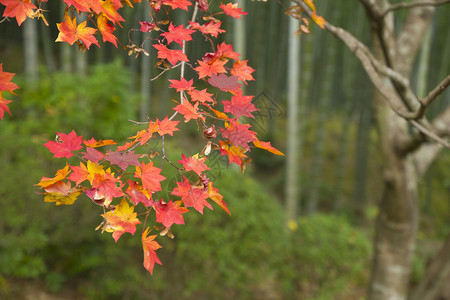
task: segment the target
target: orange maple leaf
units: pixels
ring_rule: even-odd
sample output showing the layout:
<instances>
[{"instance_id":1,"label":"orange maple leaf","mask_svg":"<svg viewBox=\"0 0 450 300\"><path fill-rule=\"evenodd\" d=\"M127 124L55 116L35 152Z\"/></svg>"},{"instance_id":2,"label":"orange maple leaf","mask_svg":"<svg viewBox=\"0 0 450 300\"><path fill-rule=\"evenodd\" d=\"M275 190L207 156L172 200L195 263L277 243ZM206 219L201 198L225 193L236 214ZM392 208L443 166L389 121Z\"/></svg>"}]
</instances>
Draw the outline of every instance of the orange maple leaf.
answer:
<instances>
[{"instance_id":1,"label":"orange maple leaf","mask_svg":"<svg viewBox=\"0 0 450 300\"><path fill-rule=\"evenodd\" d=\"M5 110L10 116L11 114L9 110L9 107L7 105L13 101L11 101L6 99L2 97L3 91L0 91L0 119L3 119L4 114Z\"/></svg>"},{"instance_id":2,"label":"orange maple leaf","mask_svg":"<svg viewBox=\"0 0 450 300\"><path fill-rule=\"evenodd\" d=\"M184 99L183 103L178 105L174 108L174 110L180 113L184 116L185 120L185 122L187 122L192 119L202 119L204 122L205 118L205 117L198 112L198 108L199 102L197 102L193 105L186 99Z\"/></svg>"},{"instance_id":3,"label":"orange maple leaf","mask_svg":"<svg viewBox=\"0 0 450 300\"><path fill-rule=\"evenodd\" d=\"M112 140L108 139L109 140L101 140L97 141L93 138L89 139L91 140L84 140L83 143L84 144L88 147L96 148L99 147L107 145L111 145L118 144Z\"/></svg>"},{"instance_id":4,"label":"orange maple leaf","mask_svg":"<svg viewBox=\"0 0 450 300\"><path fill-rule=\"evenodd\" d=\"M201 91L197 90L188 91L188 93L191 97L192 102L197 101L203 103L207 102L211 102L214 103L214 101L211 96L214 94L212 94L207 92L207 90L206 88L202 90Z\"/></svg>"},{"instance_id":5,"label":"orange maple leaf","mask_svg":"<svg viewBox=\"0 0 450 300\"><path fill-rule=\"evenodd\" d=\"M106 17L102 14L98 16L97 21L97 26L101 33L102 34L103 42L107 41L113 44L117 47L117 39L114 35L113 32L115 29L115 27L109 23L107 17Z\"/></svg>"},{"instance_id":6,"label":"orange maple leaf","mask_svg":"<svg viewBox=\"0 0 450 300\"><path fill-rule=\"evenodd\" d=\"M199 65L199 66L193 69L198 72L199 76L199 79L209 76L214 75L212 74L216 75L220 73L226 73L224 66L227 62L225 59L225 61L219 60L215 60L209 63L206 63L202 61L198 61Z\"/></svg>"},{"instance_id":7,"label":"orange maple leaf","mask_svg":"<svg viewBox=\"0 0 450 300\"><path fill-rule=\"evenodd\" d=\"M14 94L14 90L19 88L15 83L11 82L12 77L16 74L12 73L6 72L3 72L2 64L0 64L0 119L3 119L4 114L5 110L8 114L12 115L11 114L9 110L8 104L12 102L13 101L8 100L3 97L3 91L7 91Z\"/></svg>"},{"instance_id":8,"label":"orange maple leaf","mask_svg":"<svg viewBox=\"0 0 450 300\"><path fill-rule=\"evenodd\" d=\"M37 185L43 188L49 187L50 186L66 178L69 173L70 173L69 166L67 163L66 165L63 169L59 169L56 173L55 177L52 178L42 177L41 180Z\"/></svg>"},{"instance_id":9,"label":"orange maple leaf","mask_svg":"<svg viewBox=\"0 0 450 300\"><path fill-rule=\"evenodd\" d=\"M241 15L246 15L249 13L242 11L242 8L238 8L238 3L234 3L234 4L230 2L230 3L220 5L219 7L223 10L225 14L231 16L232 18L236 18L241 19Z\"/></svg>"},{"instance_id":10,"label":"orange maple leaf","mask_svg":"<svg viewBox=\"0 0 450 300\"><path fill-rule=\"evenodd\" d=\"M171 6L173 10L174 9L179 8L188 11L188 6L192 6L192 4L190 1L186 0L163 0L163 4L166 5Z\"/></svg>"},{"instance_id":11,"label":"orange maple leaf","mask_svg":"<svg viewBox=\"0 0 450 300\"><path fill-rule=\"evenodd\" d=\"M247 65L248 60L242 61L238 60L233 64L233 68L230 72L232 76L233 75L239 78L239 80L243 81L244 82L248 80L250 80L248 81L254 80L253 76L251 75L255 70Z\"/></svg>"},{"instance_id":12,"label":"orange maple leaf","mask_svg":"<svg viewBox=\"0 0 450 300\"><path fill-rule=\"evenodd\" d=\"M155 263L162 265L161 261L159 259L156 254L156 250L157 250L162 247L155 241L154 240L156 236L157 235L154 235L148 236L149 230L149 228L145 228L147 229L142 233L142 239L141 237L143 247L144 259L143 266L152 274Z\"/></svg>"},{"instance_id":13,"label":"orange maple leaf","mask_svg":"<svg viewBox=\"0 0 450 300\"><path fill-rule=\"evenodd\" d=\"M11 18L15 17L18 24L20 26L26 18L27 17L33 18L33 13L34 13L33 9L36 9L36 7L32 2L31 4L31 0L0 0L0 3L6 6L5 10L3 14L3 17L11 17Z\"/></svg>"},{"instance_id":14,"label":"orange maple leaf","mask_svg":"<svg viewBox=\"0 0 450 300\"><path fill-rule=\"evenodd\" d=\"M255 146L256 147L266 150L274 154L279 155L283 155L284 157L284 154L280 151L273 147L270 142L265 142L261 141L256 138L253 142L253 143Z\"/></svg>"},{"instance_id":15,"label":"orange maple leaf","mask_svg":"<svg viewBox=\"0 0 450 300\"><path fill-rule=\"evenodd\" d=\"M199 158L197 154L189 157L189 158L182 154L182 160L179 160L178 163L182 164L185 169L186 172L190 171L194 171L196 173L200 176L203 171L210 170L210 168L205 164L206 158L207 157Z\"/></svg>"},{"instance_id":16,"label":"orange maple leaf","mask_svg":"<svg viewBox=\"0 0 450 300\"><path fill-rule=\"evenodd\" d=\"M2 64L0 64L0 91L7 91L13 93L13 89L14 90L19 88L15 83L11 82L12 77L16 74L15 73L5 72L3 70Z\"/></svg>"},{"instance_id":17,"label":"orange maple leaf","mask_svg":"<svg viewBox=\"0 0 450 300\"><path fill-rule=\"evenodd\" d=\"M128 232L134 235L136 229L136 225L141 223L137 217L137 213L134 212L134 206L130 206L124 197L119 204L115 207L113 211L109 211L102 215L105 219L105 223L102 228L105 231L114 233L112 235L116 243L120 237L123 233Z\"/></svg>"},{"instance_id":18,"label":"orange maple leaf","mask_svg":"<svg viewBox=\"0 0 450 300\"><path fill-rule=\"evenodd\" d=\"M117 10L121 7L120 1L118 2L120 5L111 1L112 0L104 0L106 1L101 1L102 11L105 16L114 24L117 22L123 22L124 20Z\"/></svg>"},{"instance_id":19,"label":"orange maple leaf","mask_svg":"<svg viewBox=\"0 0 450 300\"><path fill-rule=\"evenodd\" d=\"M143 188L148 190L151 193L157 191L161 191L161 187L160 182L164 180L165 178L164 176L160 175L161 169L153 166L153 162L146 164L142 162L141 166L136 166L136 168L135 177L140 178L141 178L142 182Z\"/></svg>"},{"instance_id":20,"label":"orange maple leaf","mask_svg":"<svg viewBox=\"0 0 450 300\"><path fill-rule=\"evenodd\" d=\"M86 26L87 20L78 25L75 17L73 21L67 13L65 17L65 22L57 23L57 26L60 31L56 40L56 42L66 42L72 45L79 40L85 45L88 50L92 43L99 47L98 41L96 39L94 35L98 29L91 28Z\"/></svg>"},{"instance_id":21,"label":"orange maple leaf","mask_svg":"<svg viewBox=\"0 0 450 300\"><path fill-rule=\"evenodd\" d=\"M175 127L178 125L179 121L170 121L167 115L163 120L159 121L159 125L158 132L160 136L165 135L163 134L168 134L172 136L173 136L174 131L179 131L179 129Z\"/></svg>"},{"instance_id":22,"label":"orange maple leaf","mask_svg":"<svg viewBox=\"0 0 450 300\"><path fill-rule=\"evenodd\" d=\"M219 189L213 187L213 182L210 182L207 187L208 195L209 193L209 198L211 199L217 204L230 215L232 215L231 214L226 204L223 200L223 196L219 193Z\"/></svg>"},{"instance_id":23,"label":"orange maple leaf","mask_svg":"<svg viewBox=\"0 0 450 300\"><path fill-rule=\"evenodd\" d=\"M169 49L165 46L161 44L154 44L153 47L155 47L158 51L158 58L166 59L173 65L174 65L179 61L189 61L185 53L184 54L182 50L175 50Z\"/></svg>"}]
</instances>

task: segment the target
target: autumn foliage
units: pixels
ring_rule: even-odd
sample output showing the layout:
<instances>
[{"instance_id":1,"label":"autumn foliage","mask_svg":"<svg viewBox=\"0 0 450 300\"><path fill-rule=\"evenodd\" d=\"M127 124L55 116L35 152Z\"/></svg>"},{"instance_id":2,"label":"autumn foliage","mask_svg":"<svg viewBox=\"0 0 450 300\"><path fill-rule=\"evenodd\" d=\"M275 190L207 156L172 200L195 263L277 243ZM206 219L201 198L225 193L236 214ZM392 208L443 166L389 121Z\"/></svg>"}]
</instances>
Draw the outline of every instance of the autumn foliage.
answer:
<instances>
[{"instance_id":1,"label":"autumn foliage","mask_svg":"<svg viewBox=\"0 0 450 300\"><path fill-rule=\"evenodd\" d=\"M281 155L269 142L260 142L250 124L244 124L240 117L253 118L253 113L258 110L252 103L252 96L243 95L242 87L252 80L254 70L233 50L233 46L217 40L224 31L220 17L240 18L246 14L234 3L223 1L213 11L206 0L145 0L151 17L151 22L143 21L135 25L134 31L140 31L144 36L153 31L157 37L146 39L157 52L158 61L155 66L163 73L176 68L182 69L180 79L170 79L170 87L179 93L179 100L166 99L173 104L173 114L162 119L148 120L125 144L119 145L113 140L86 139L75 132L57 133L55 140L48 141L43 145L52 153L54 158L77 159L77 164L66 162L64 167L56 171L55 177L43 177L37 185L42 189L44 201L58 205L72 205L82 197L102 207L102 223L96 228L111 233L116 243L125 232L134 235L138 227L142 226L141 236L144 258L144 267L152 274L155 263L162 264L155 252L161 247L156 240L157 235L173 237L170 229L173 224L184 224L183 215L193 209L202 214L205 208L213 209L215 204L230 214L222 195L208 176L207 157L214 151L228 159L229 163L239 165L243 173L250 160L248 153L256 147ZM82 52L94 46L101 47L100 40L118 47L121 43L114 34L124 21L120 10L125 6L131 7L142 0L63 0L66 6L63 19L56 25L59 31L56 41L77 45ZM166 155L165 138L176 136L186 122L195 122L204 141L195 154L179 153L179 161L170 161ZM38 0L36 4L29 0L0 0L5 7L3 17L15 18L19 26L28 18L40 18L47 25L45 5L46 0ZM4 91L12 92L19 87L10 81L14 74L3 71L0 63L0 118L9 110L7 104L12 102L1 97ZM200 59L187 57L186 48L196 37L208 40L212 48ZM167 180L162 174L163 168L175 168L181 179L172 183L174 188L168 192L170 199L165 199L161 196L162 182ZM175 24L170 18L170 12L175 9L187 11L192 18L187 24ZM149 54L130 40L123 47L131 55ZM184 70L188 66L197 73L197 78L185 78ZM143 146L153 151L140 155L136 149ZM152 213L155 217L149 218Z\"/></svg>"}]
</instances>

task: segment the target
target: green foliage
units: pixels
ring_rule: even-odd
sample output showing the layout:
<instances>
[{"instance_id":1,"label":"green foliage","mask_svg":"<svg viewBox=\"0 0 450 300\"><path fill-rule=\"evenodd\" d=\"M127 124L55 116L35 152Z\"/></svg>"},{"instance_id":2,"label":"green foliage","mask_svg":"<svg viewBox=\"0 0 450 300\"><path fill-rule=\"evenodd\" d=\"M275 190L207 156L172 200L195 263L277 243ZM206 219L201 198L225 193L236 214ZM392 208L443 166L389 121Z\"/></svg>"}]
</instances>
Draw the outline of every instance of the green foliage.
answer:
<instances>
[{"instance_id":1,"label":"green foliage","mask_svg":"<svg viewBox=\"0 0 450 300\"><path fill-rule=\"evenodd\" d=\"M91 270L99 263L100 257L87 255L85 260L79 258L85 255L74 255L82 252L89 253L95 248L99 254L103 252L90 228L95 228L100 221L89 212L94 204L85 201L72 211L62 208L55 209L52 205L43 203L41 195L36 194L34 186L42 176L52 177L57 168L46 148L42 146L46 139L53 139L55 131L68 132L74 128L83 127L85 136L124 137L131 132L125 125L127 117L132 116L134 111L133 96L128 93L128 77L125 70L118 61L111 64L93 67L85 78L73 74L59 73L51 75L43 74L42 80L33 86L22 84L19 93L21 99L15 99L12 118L2 121L0 135L1 144L0 151L0 164L3 174L0 184L0 210L2 214L0 221L0 276L28 278L46 277L48 285L55 291L71 276L78 275ZM87 252L83 247L90 248Z\"/></svg>"},{"instance_id":2,"label":"green foliage","mask_svg":"<svg viewBox=\"0 0 450 300\"><path fill-rule=\"evenodd\" d=\"M365 291L364 287L367 281L370 258L371 243L366 234L355 228L345 218L332 215L318 215L302 218L298 225L298 229L293 236L289 261L295 261L295 275L293 279L297 286L298 293L295 298L300 299L361 299Z\"/></svg>"}]
</instances>

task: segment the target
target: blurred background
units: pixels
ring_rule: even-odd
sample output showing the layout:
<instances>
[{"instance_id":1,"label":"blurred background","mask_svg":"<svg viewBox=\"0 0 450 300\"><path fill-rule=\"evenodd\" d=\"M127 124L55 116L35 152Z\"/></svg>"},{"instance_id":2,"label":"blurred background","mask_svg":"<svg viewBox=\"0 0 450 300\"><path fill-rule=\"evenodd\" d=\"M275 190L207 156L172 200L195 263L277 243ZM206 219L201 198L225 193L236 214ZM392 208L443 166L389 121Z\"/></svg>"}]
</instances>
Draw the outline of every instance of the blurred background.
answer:
<instances>
[{"instance_id":1,"label":"blurred background","mask_svg":"<svg viewBox=\"0 0 450 300\"><path fill-rule=\"evenodd\" d=\"M286 153L288 141L297 140L294 179L288 177L286 158L255 149L251 152L252 164L244 175L216 158L212 174L231 211L231 217L216 206L214 211L205 210L203 216L194 211L185 216L186 226L174 226L175 239L159 238L162 249L157 252L164 266L156 265L153 277L142 267L142 251L139 236L123 235L116 245L109 234L93 230L102 221L100 208L83 196L73 206L57 207L45 202L34 185L44 176L51 177L64 163L64 159L56 161L42 144L55 138L55 132L69 133L72 129L87 139L91 137L123 141L140 129L127 120L142 121L171 114L177 96L167 80L179 78L179 69L167 72L154 81L149 80L158 75L156 54L148 41L144 46L151 56L129 56L121 46L127 46L129 37L139 46L147 36L130 28L139 29L139 20L147 20L146 9L123 9L123 29L116 34L121 44L118 50L109 43L82 53L76 47L54 42L64 9L59 1L47 2L49 27L30 18L19 28L14 20L0 23L0 60L5 71L17 73L14 80L20 87L10 106L12 116L6 115L0 125L0 299L77 299L363 299L370 269L372 232L377 203L381 196L381 158L371 108L372 85L356 59L341 43L316 26L309 26L313 34L300 36L298 55L288 56L288 50L296 36L289 30L289 18L278 1L254 2L243 0L240 4L249 14L240 21L224 20L224 28L228 30L220 39L232 44L256 71L246 90L260 111L250 123L262 139ZM445 150L431 167L420 186L421 226L411 285L420 277L430 256L434 254L449 229L450 205L450 152ZM448 5L438 11L416 62L412 82L418 94L424 94L450 71L450 37L448 33L450 9ZM350 1L316 1L317 9L325 19L348 30L370 46L371 35L363 7ZM182 134L176 134L168 143L168 153L196 153L200 137L194 123ZM299 112L293 137L289 121L287 74L295 67L300 73L297 83L299 93L295 103ZM197 36L199 41L188 48L189 55L200 58L209 45ZM439 102L431 108L430 114L435 114L450 103L450 93L448 89ZM293 200L297 206L296 214L286 227L287 213ZM288 184L295 185L299 195L294 200L287 197ZM187 21L187 15L174 14L177 24ZM165 173L169 185L175 174ZM194 78L194 72L188 71L186 78ZM429 68L423 77L420 68Z\"/></svg>"}]
</instances>

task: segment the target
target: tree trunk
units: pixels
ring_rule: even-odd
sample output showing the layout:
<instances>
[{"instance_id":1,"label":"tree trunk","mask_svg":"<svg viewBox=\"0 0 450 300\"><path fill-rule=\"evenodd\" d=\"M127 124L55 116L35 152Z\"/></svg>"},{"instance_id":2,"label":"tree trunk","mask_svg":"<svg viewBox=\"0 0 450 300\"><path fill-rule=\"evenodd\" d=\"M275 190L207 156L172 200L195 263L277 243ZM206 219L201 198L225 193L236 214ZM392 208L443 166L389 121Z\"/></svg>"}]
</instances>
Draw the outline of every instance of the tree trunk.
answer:
<instances>
[{"instance_id":1,"label":"tree trunk","mask_svg":"<svg viewBox=\"0 0 450 300\"><path fill-rule=\"evenodd\" d=\"M377 102L376 107L376 114L381 143L385 161L384 168L384 194L379 207L379 213L376 224L376 232L374 244L374 256L368 298L370 300L399 300L406 299L415 246L415 241L418 223L417 196L417 180L411 159L398 155L395 146L401 135L408 134L406 122L395 114L383 103Z\"/></svg>"},{"instance_id":2,"label":"tree trunk","mask_svg":"<svg viewBox=\"0 0 450 300\"><path fill-rule=\"evenodd\" d=\"M376 224L376 232L374 244L374 255L371 279L368 294L368 300L401 300L407 298L409 281L412 268L412 262L415 249L418 223L418 177L424 172L419 172L413 152L409 154L401 154L398 150L399 143L409 138L409 130L407 122L396 114L387 105L379 93L375 91L374 103L377 125L380 137L380 147L384 156L384 194L379 207L379 213ZM384 23L384 28L377 28L379 34L373 43L375 57L398 70L404 76L408 79L419 47L432 18L433 9L427 8L414 8L410 11L397 40L395 45L391 44L391 40L386 36L394 32L391 18ZM385 85L389 86L392 96L399 92L385 79ZM380 34L385 39L384 52L380 43ZM388 62L392 57L396 58L394 62ZM386 52L386 45L391 46Z\"/></svg>"},{"instance_id":3,"label":"tree trunk","mask_svg":"<svg viewBox=\"0 0 450 300\"><path fill-rule=\"evenodd\" d=\"M450 235L448 235L445 242L443 246L436 257L432 261L429 266L426 273L422 279L412 295L411 300L432 300L436 299L436 296L447 283L450 276Z\"/></svg>"}]
</instances>

